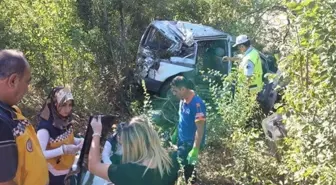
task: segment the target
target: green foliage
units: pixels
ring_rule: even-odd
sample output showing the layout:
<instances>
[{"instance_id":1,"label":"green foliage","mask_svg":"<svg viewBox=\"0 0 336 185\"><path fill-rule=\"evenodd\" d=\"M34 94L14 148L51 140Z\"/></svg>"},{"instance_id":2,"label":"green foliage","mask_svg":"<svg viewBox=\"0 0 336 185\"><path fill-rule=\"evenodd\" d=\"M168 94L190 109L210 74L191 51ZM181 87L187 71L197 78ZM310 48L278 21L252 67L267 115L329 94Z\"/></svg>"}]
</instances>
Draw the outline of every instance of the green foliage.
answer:
<instances>
[{"instance_id":1,"label":"green foliage","mask_svg":"<svg viewBox=\"0 0 336 185\"><path fill-rule=\"evenodd\" d=\"M218 75L223 79L223 83L220 85L210 79L209 78L210 85L209 83L213 105L208 104L208 108L210 113L215 113L214 117L218 118L220 114L220 120L214 121L209 120L209 129L215 131L209 135L210 137L214 137L214 141L218 136L229 135L236 128L241 128L245 126L248 121L249 117L251 117L256 105L254 101L255 97L254 95L250 95L243 80L237 78L238 76L235 72L231 73L227 76L216 74L212 72L214 75ZM233 86L235 86L235 90L233 90ZM215 128L210 128L213 126ZM219 132L224 131L226 132Z\"/></svg>"},{"instance_id":2,"label":"green foliage","mask_svg":"<svg viewBox=\"0 0 336 185\"><path fill-rule=\"evenodd\" d=\"M256 41L255 46L271 45L282 52L283 56L279 64L285 78L292 79L283 94L284 102L278 112L285 114L284 118L289 136L277 145L281 156L278 160L267 154L268 148L260 128L263 115L259 114L254 95L249 95L243 82L233 73L226 77L220 76L222 83L217 85L208 75L202 74L205 83L196 84L196 91L207 104L208 146L202 155L200 169L203 179L216 179L207 184L223 184L228 181L241 184L336 184L335 164L336 106L335 100L336 78L336 3L330 0L312 0L292 1L265 0L261 1L251 0L179 0L175 1L171 0L96 0L61 1L41 0L32 1L24 0L18 1L2 0L0 6L0 48L15 48L24 51L32 67L33 87L20 105L33 121L47 94L54 85L69 85L73 91L76 102L75 112L81 117L95 113L120 113L125 118L134 115L147 114L159 127L159 131L169 130L176 125L178 119L176 102L169 99L164 99L153 96L143 86L145 96L138 92L133 75L138 44L141 37L148 24L155 19L182 20L210 25L232 34L247 34ZM288 17L290 25L286 27L269 27L264 19L266 17L273 19L272 14ZM233 100L231 89L233 80L236 80L236 92ZM210 76L219 76L218 72L213 71ZM83 129L78 118L78 130Z\"/></svg>"},{"instance_id":3,"label":"green foliage","mask_svg":"<svg viewBox=\"0 0 336 185\"><path fill-rule=\"evenodd\" d=\"M76 112L80 115L86 115L95 111L104 113L108 113L110 109L108 104L102 102L106 102L105 93L101 88L100 72L95 62L95 58L92 52L91 53L87 46L93 36L92 32L84 32L81 24L76 14L75 1L53 1L45 0L30 2L32 1L5 1L0 4L0 13L3 15L0 21L3 23L3 35L0 42L4 44L3 48L15 48L23 51L28 59L32 69L33 80L33 84L35 91L42 91L39 98L44 99L52 87L62 85L70 86L76 100ZM25 102L35 108L34 100L31 96L27 96ZM39 100L40 107L44 100Z\"/></svg>"},{"instance_id":4,"label":"green foliage","mask_svg":"<svg viewBox=\"0 0 336 185\"><path fill-rule=\"evenodd\" d=\"M284 173L289 180L296 183L313 184L333 184L336 182L334 169L336 165L334 155L336 150L335 145L335 101L335 62L336 58L335 42L336 38L335 3L331 1L311 1L307 0L300 3L289 2L288 5L293 14L293 41L288 48L283 49L291 50L291 54L282 62L282 68L285 69L285 75L288 75L292 80L290 84L287 88L285 96L286 104L285 108L289 115L286 119L286 124L290 131L284 145L289 148L285 152L284 164L285 162Z\"/></svg>"},{"instance_id":5,"label":"green foliage","mask_svg":"<svg viewBox=\"0 0 336 185\"><path fill-rule=\"evenodd\" d=\"M290 78L291 80L283 95L285 103L281 112L286 114L284 117L289 136L278 144L278 151L281 157L278 161L270 155L266 155L268 148L260 130L256 129L249 129L244 126L250 115L240 105L247 108L249 104L240 100L245 97L237 94L233 102L227 103L230 96L223 92L226 86L214 89L212 96L216 98L217 108L215 115L220 114L223 120L221 127L213 126L222 122L212 122L210 133L215 135L214 139L220 138L219 144L225 147L225 158L230 160L220 167L220 175L223 175L240 184L335 184L335 156L335 103L335 51L335 34L336 28L334 3L330 1L306 1L299 3L290 2L286 4L291 15L291 42L282 47L282 52L287 53L280 63L285 78ZM225 138L219 136L225 134ZM217 131L221 134L216 135Z\"/></svg>"},{"instance_id":6,"label":"green foliage","mask_svg":"<svg viewBox=\"0 0 336 185\"><path fill-rule=\"evenodd\" d=\"M267 154L268 149L263 137L263 133L258 127L261 121L257 113L259 112L258 105L256 101L256 94L248 91L248 86L244 78L236 72L232 72L227 76L220 75L215 71L210 72L210 76L220 76L223 82L219 84L208 78L204 80L209 82L209 94L213 100L207 102L207 108L208 112L207 121L207 149L204 154L211 155L211 151L224 149L223 153L225 157L224 158L221 165L214 165L216 160L215 158L204 157L207 161L200 166L202 171L213 171L213 176L217 178L225 177L236 183L243 184L273 184L277 182L278 178L276 171L277 164L275 158ZM234 99L232 88L233 84L235 87ZM210 160L212 165L206 165ZM221 155L219 152L217 155Z\"/></svg>"}]
</instances>

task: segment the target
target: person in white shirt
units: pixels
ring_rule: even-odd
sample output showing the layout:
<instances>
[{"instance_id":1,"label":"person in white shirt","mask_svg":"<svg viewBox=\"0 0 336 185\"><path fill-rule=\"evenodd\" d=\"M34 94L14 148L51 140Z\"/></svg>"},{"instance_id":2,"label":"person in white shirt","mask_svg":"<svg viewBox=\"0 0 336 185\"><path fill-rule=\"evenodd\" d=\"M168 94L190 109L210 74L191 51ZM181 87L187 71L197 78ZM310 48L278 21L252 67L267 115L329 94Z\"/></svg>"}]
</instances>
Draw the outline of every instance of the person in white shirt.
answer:
<instances>
[{"instance_id":1,"label":"person in white shirt","mask_svg":"<svg viewBox=\"0 0 336 185\"><path fill-rule=\"evenodd\" d=\"M122 127L126 124L123 122L118 124L116 129L114 133L106 140L103 151L102 152L102 157L103 163L108 164L119 164L121 163L122 153L122 146L120 142L120 135Z\"/></svg>"},{"instance_id":2,"label":"person in white shirt","mask_svg":"<svg viewBox=\"0 0 336 185\"><path fill-rule=\"evenodd\" d=\"M53 88L43 106L38 116L39 121L37 131L37 136L44 155L48 163L49 177L50 181L49 185L62 185L66 176L69 172L75 160L75 156L82 148L84 140L83 138L76 138L74 135L74 130L72 124L72 115L74 103L74 99L69 88L61 87Z\"/></svg>"}]
</instances>

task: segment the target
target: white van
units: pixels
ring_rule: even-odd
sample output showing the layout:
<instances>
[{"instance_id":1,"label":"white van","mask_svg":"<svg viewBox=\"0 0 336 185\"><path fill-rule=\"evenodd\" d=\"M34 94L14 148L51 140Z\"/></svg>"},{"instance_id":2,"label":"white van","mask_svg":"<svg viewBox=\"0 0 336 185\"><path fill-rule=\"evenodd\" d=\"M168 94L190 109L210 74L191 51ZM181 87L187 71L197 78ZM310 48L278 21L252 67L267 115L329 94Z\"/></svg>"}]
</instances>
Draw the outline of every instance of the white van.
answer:
<instances>
[{"instance_id":1,"label":"white van","mask_svg":"<svg viewBox=\"0 0 336 185\"><path fill-rule=\"evenodd\" d=\"M174 21L158 20L150 23L143 35L140 42L138 49L136 61L137 67L136 78L140 84L143 79L146 85L147 90L158 94L164 98L170 88L169 84L174 77L178 75L182 75L195 82L197 78L200 78L199 71L204 70L213 69L219 71L223 74L229 74L233 66L231 62L222 62L222 57L225 56L233 57L232 45L235 43L235 38L229 34L213 28L209 26L180 21ZM264 55L261 55L262 60L266 60Z\"/></svg>"}]
</instances>

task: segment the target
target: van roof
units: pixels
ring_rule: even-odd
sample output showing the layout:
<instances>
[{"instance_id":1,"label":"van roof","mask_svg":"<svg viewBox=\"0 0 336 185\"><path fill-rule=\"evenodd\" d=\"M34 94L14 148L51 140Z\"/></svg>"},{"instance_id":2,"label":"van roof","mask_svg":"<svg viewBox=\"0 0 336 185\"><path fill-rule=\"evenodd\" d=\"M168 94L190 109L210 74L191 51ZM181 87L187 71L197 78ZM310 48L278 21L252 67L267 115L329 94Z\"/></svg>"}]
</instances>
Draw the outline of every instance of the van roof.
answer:
<instances>
[{"instance_id":1,"label":"van roof","mask_svg":"<svg viewBox=\"0 0 336 185\"><path fill-rule=\"evenodd\" d=\"M213 28L214 27L206 26L201 24L197 24L183 21L175 21L159 20L155 20L150 24L157 28L166 33L166 34L173 33L177 34L178 36L182 38L182 39L186 37L187 32L191 32L194 40L210 40L214 38L224 38L231 37L229 34Z\"/></svg>"}]
</instances>

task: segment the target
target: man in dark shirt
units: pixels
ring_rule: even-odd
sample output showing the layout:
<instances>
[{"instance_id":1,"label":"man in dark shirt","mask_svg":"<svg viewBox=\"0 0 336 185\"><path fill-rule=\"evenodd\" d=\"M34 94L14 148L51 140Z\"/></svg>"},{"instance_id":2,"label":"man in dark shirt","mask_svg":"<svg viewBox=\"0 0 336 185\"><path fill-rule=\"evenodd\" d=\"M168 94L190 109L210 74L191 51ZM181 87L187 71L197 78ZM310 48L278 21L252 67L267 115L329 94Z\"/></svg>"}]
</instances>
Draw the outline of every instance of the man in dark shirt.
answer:
<instances>
[{"instance_id":1,"label":"man in dark shirt","mask_svg":"<svg viewBox=\"0 0 336 185\"><path fill-rule=\"evenodd\" d=\"M21 52L14 50L1 50L0 53L0 165L0 185L44 185L48 184L48 173L47 164L36 136L36 133L33 127L29 122L22 114L19 108L15 106L23 97L28 90L28 86L31 80L31 76L29 64Z\"/></svg>"}]
</instances>

